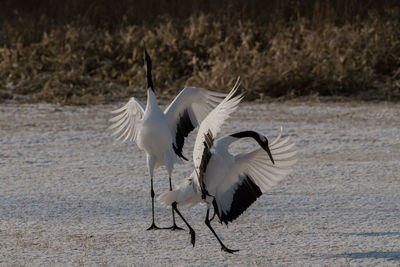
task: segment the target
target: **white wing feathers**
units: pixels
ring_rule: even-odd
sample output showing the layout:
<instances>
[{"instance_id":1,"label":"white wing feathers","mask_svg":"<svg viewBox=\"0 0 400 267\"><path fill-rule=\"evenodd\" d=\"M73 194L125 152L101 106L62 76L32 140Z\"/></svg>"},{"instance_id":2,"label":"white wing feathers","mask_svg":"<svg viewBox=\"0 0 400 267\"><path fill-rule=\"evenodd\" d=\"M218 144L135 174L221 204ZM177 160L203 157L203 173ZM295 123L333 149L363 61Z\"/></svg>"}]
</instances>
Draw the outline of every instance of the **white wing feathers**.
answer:
<instances>
[{"instance_id":1,"label":"white wing feathers","mask_svg":"<svg viewBox=\"0 0 400 267\"><path fill-rule=\"evenodd\" d=\"M293 150L295 143L289 143L290 138L281 139L279 135L271 144L269 147L275 163L274 165L265 151L261 148L249 153L240 154L235 157L237 168L243 173L247 173L260 188L261 192L263 193L275 185L287 175L291 172L291 166L295 164L297 160L295 157L298 151Z\"/></svg>"},{"instance_id":2,"label":"white wing feathers","mask_svg":"<svg viewBox=\"0 0 400 267\"><path fill-rule=\"evenodd\" d=\"M246 178L251 180L255 185L259 187L260 193L263 193L274 186L288 174L291 172L291 166L296 163L295 155L298 152L292 149L295 143L289 143L289 137L281 140L280 135L269 145L272 156L275 162L275 166L271 161L267 153L261 148L255 150L249 153L243 153L235 156L235 166L225 178L218 186L215 196L218 204L218 210L222 213L229 213L234 196L236 192Z\"/></svg>"},{"instance_id":3,"label":"white wing feathers","mask_svg":"<svg viewBox=\"0 0 400 267\"><path fill-rule=\"evenodd\" d=\"M119 114L108 121L114 123L107 130L113 130L111 136L117 136L117 140L122 140L122 142L128 141L135 141L137 135L138 129L138 125L144 114L145 107L136 97L132 97L125 106L119 109L115 110L110 113L115 114Z\"/></svg>"},{"instance_id":4,"label":"white wing feathers","mask_svg":"<svg viewBox=\"0 0 400 267\"><path fill-rule=\"evenodd\" d=\"M160 195L157 199L159 202L167 206L171 206L173 202L177 202L180 206L191 207L202 201L201 200L201 192L199 191L200 187L198 181L196 177L196 173L193 171L189 178L190 179L186 179L173 190L164 193Z\"/></svg>"},{"instance_id":5,"label":"white wing feathers","mask_svg":"<svg viewBox=\"0 0 400 267\"><path fill-rule=\"evenodd\" d=\"M240 94L234 97L233 97L240 85L240 77L239 77L230 93L229 93L221 103L210 112L200 125L198 133L196 139L193 152L193 160L196 170L198 169L201 163L202 154L204 149L204 140L205 134L210 130L215 139L225 121L229 118L232 113L237 109L240 102L243 98L243 94Z\"/></svg>"},{"instance_id":6,"label":"white wing feathers","mask_svg":"<svg viewBox=\"0 0 400 267\"><path fill-rule=\"evenodd\" d=\"M174 139L174 143L175 149L181 153L184 143L184 138L200 124L207 115L226 95L226 94L209 91L201 88L187 87L180 92L164 112L172 135Z\"/></svg>"},{"instance_id":7,"label":"white wing feathers","mask_svg":"<svg viewBox=\"0 0 400 267\"><path fill-rule=\"evenodd\" d=\"M176 123L179 118L179 114L183 112L186 109L190 110L192 122L198 124L207 116L208 112L212 110L221 100L221 99L227 95L223 93L219 93L200 88L190 87L186 87L180 92L165 110L165 114L168 122L171 127L176 127Z\"/></svg>"}]
</instances>

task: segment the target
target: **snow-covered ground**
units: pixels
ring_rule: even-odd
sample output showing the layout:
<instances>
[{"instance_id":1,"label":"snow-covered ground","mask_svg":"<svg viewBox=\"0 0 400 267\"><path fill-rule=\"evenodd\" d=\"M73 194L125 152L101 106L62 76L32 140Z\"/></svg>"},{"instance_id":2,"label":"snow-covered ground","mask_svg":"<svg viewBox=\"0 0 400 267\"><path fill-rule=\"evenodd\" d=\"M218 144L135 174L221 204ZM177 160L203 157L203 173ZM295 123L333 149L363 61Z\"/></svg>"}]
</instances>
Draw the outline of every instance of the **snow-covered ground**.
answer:
<instances>
[{"instance_id":1,"label":"snow-covered ground","mask_svg":"<svg viewBox=\"0 0 400 267\"><path fill-rule=\"evenodd\" d=\"M196 247L191 247L188 231L145 231L151 222L150 183L145 166L145 155L133 144L117 144L106 132L111 111L122 104L85 107L60 107L49 105L5 105L0 108L0 266L17 265L41 266L45 265L128 266L180 265L199 266L293 265L354 266L400 266L400 104L388 103L329 103L284 102L265 104L244 103L224 129L224 133L245 129L260 130L272 139L277 135L282 124L285 134L291 136L299 151L298 160L293 173L272 190L260 197L246 212L227 228L214 220L213 225L228 247L241 250L233 256L222 252L213 235L204 224L205 205L181 210L196 231ZM163 168L156 170L155 187L156 195L168 189L168 181L166 172ZM156 203L156 220L162 226L171 226L170 210ZM190 174L192 161L175 168L173 180L176 184ZM235 150L248 149L254 144L243 142ZM194 134L183 154L190 156ZM179 226L185 225L178 219Z\"/></svg>"}]
</instances>

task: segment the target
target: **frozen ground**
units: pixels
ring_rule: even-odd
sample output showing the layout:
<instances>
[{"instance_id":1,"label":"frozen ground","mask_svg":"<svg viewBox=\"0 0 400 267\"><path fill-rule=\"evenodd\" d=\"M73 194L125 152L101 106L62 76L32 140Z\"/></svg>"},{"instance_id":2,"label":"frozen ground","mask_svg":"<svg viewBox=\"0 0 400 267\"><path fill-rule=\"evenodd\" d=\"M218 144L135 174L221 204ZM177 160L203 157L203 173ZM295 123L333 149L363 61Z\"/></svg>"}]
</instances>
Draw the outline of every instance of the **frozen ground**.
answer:
<instances>
[{"instance_id":1,"label":"frozen ground","mask_svg":"<svg viewBox=\"0 0 400 267\"><path fill-rule=\"evenodd\" d=\"M205 207L199 205L192 209L181 210L197 232L196 247L190 245L188 231L172 232L168 230L150 232L144 230L150 225L151 211L149 185L144 156L133 144L115 144L105 131L110 116L107 112L120 105L84 107L58 107L50 105L4 105L0 110L0 266L17 265L41 266L46 265L127 266L182 265L199 266L293 265L352 266L400 266L400 104L386 103L307 103L286 102L268 104L244 104L225 128L225 133L248 128L262 131L272 138L278 134L281 125L297 144L299 160L293 173L271 191L265 194L236 221L227 228L214 221L215 228L227 246L241 251L234 255L225 254L204 224ZM165 169L157 169L155 185L156 193L160 193L167 189L168 182ZM157 204L156 219L162 226L170 226L170 210ZM175 184L189 174L192 167L190 162L178 167L174 173ZM184 155L190 155L188 148Z\"/></svg>"}]
</instances>

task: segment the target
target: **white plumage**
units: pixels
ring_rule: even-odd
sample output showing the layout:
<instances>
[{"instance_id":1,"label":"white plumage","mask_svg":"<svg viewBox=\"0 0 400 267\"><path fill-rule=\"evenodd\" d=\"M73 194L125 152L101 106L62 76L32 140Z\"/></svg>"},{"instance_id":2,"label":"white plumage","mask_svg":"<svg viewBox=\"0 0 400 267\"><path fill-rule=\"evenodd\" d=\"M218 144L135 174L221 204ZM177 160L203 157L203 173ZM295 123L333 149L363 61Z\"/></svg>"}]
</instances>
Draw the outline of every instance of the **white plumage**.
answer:
<instances>
[{"instance_id":1,"label":"white plumage","mask_svg":"<svg viewBox=\"0 0 400 267\"><path fill-rule=\"evenodd\" d=\"M297 151L292 150L294 143L289 143L289 137L284 139L276 138L269 146L270 151L275 164L273 164L269 156L263 148L254 149L252 152L235 155L230 154L228 150L230 144L238 139L231 136L227 136L217 140L212 148L212 158L209 163L205 174L204 182L207 190L211 196L214 196L215 202L214 206L221 221L227 224L235 219L245 211L260 195L274 186L291 172L291 167L296 161L295 156ZM238 195L238 191L242 189L243 183L251 182L255 184L257 192L255 193L246 191ZM243 202L248 201L248 203L242 207L234 206L242 204L234 201L234 196L238 197L238 201ZM258 133L261 139L264 136L260 133Z\"/></svg>"},{"instance_id":2,"label":"white plumage","mask_svg":"<svg viewBox=\"0 0 400 267\"><path fill-rule=\"evenodd\" d=\"M151 73L152 61L145 50L145 58L147 65L147 77L148 85L146 106L141 103L137 98L132 97L125 106L112 112L117 115L110 120L113 124L108 128L112 131L112 136L116 136L118 140L125 141L135 141L139 148L147 153L147 165L151 180L152 213L153 221L149 229L159 229L154 222L154 201L153 178L154 168L161 165L165 165L169 175L170 189L172 189L171 176L173 169L175 163L179 162L183 159L187 160L182 154L184 139L207 115L226 95L225 94L209 91L201 88L185 87L164 111L159 107L154 91ZM173 224L172 229L178 229L173 215ZM236 91L238 87L238 82L233 90Z\"/></svg>"},{"instance_id":3,"label":"white plumage","mask_svg":"<svg viewBox=\"0 0 400 267\"><path fill-rule=\"evenodd\" d=\"M195 168L189 178L172 191L163 194L157 199L163 204L172 206L179 214L183 218L177 209L177 205L190 207L200 202L207 202L206 224L216 237L224 251L231 253L237 251L226 248L211 226L209 218L209 209L212 203L215 212L221 222L228 224L239 216L263 193L275 185L292 171L290 167L296 162L295 156L297 152L293 149L294 143L289 143L289 137L282 139L280 134L269 146L267 138L260 133L253 131L243 131L214 140L214 138L219 132L222 125L232 112L227 112L226 110L232 111L228 104L224 103L225 99L208 115L200 125L193 154ZM228 151L229 147L233 142L246 137L253 138L261 147L250 152L233 155ZM194 245L194 230L185 222L191 231L192 244Z\"/></svg>"},{"instance_id":4,"label":"white plumage","mask_svg":"<svg viewBox=\"0 0 400 267\"><path fill-rule=\"evenodd\" d=\"M292 171L291 166L297 162L294 156L298 153L292 149L295 143L288 143L290 139L289 137L282 139L280 134L269 146L275 165L271 163L267 153L261 148L252 151L252 152L235 155L215 151L221 151L222 147L214 144L213 155L213 159L209 164L209 169L214 170L213 165L218 166L218 171L212 171L205 183L209 194L214 196L218 201L220 215L224 212L226 213L231 207L234 191L243 179L239 177L243 173L248 173L263 193L274 186L288 174ZM202 201L201 196L201 189L195 169L188 179L179 184L176 189L169 192L164 193L158 197L158 200L165 205L171 205L174 201L179 205L187 207L191 207ZM218 143L227 139L231 136L227 136L214 143ZM223 144L223 151L228 152L226 144ZM222 173L224 174L222 177L217 175Z\"/></svg>"},{"instance_id":5,"label":"white plumage","mask_svg":"<svg viewBox=\"0 0 400 267\"><path fill-rule=\"evenodd\" d=\"M196 204L200 201L198 192L201 192L196 173L199 168L204 148L203 141L204 143L204 135L201 133L206 133L208 129L212 129L216 135L219 131L223 124L238 107L243 95L234 96L236 92L236 89L239 85L239 79L232 90L218 106L213 109L201 124L197 135L193 152L193 158L195 169L189 178L179 185L177 189L161 195L158 199L161 202L166 205L171 205L175 201L183 205L192 206ZM174 200L177 198L184 202Z\"/></svg>"}]
</instances>

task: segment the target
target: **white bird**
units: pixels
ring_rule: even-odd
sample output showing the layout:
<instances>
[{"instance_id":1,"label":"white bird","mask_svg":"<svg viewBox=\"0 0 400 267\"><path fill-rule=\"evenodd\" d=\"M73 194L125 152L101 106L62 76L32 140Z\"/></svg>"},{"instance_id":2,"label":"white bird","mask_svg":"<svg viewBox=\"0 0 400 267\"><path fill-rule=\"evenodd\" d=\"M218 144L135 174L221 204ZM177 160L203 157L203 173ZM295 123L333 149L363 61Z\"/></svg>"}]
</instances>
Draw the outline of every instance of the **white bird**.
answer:
<instances>
[{"instance_id":1,"label":"white bird","mask_svg":"<svg viewBox=\"0 0 400 267\"><path fill-rule=\"evenodd\" d=\"M125 106L112 112L118 115L111 119L112 125L108 128L114 131L111 136L118 136L118 139L123 141L136 141L137 146L146 153L147 159L147 166L151 181L152 215L152 223L148 230L157 229L182 229L175 224L174 210L172 208L173 226L168 228L161 228L156 226L154 216L154 198L155 194L153 188L153 172L156 166L164 165L168 171L170 190L172 190L171 176L173 169L175 163L181 162L181 159L187 160L182 153L185 138L190 132L194 130L206 116L226 95L225 94L209 91L201 88L187 87L182 90L168 107L163 111L159 106L155 94L151 75L152 63L151 59L145 49L145 60L147 64L147 80L148 84L147 95L147 103L145 107L137 98L132 97ZM233 89L236 91L239 85L238 81Z\"/></svg>"},{"instance_id":2,"label":"white bird","mask_svg":"<svg viewBox=\"0 0 400 267\"><path fill-rule=\"evenodd\" d=\"M291 171L290 167L296 162L295 156L297 152L293 150L295 143L289 143L289 137L281 140L281 134L268 146L268 140L263 134L253 131L244 131L229 135L215 140L214 138L218 133L227 115L217 107L204 120L201 124L197 136L193 156L195 168L189 178L172 191L162 194L158 199L161 203L172 206L188 227L190 231L192 246L195 242L195 232L183 217L177 208L177 205L190 207L200 202L207 203L205 223L215 236L220 244L222 250L231 253L238 251L227 248L220 239L212 227L210 223L216 214L221 222L227 224L237 218L263 193L275 185ZM234 142L246 137L253 138L261 147L250 152L233 155L229 152L229 146ZM212 203L214 210L213 218L209 219L209 210Z\"/></svg>"}]
</instances>

